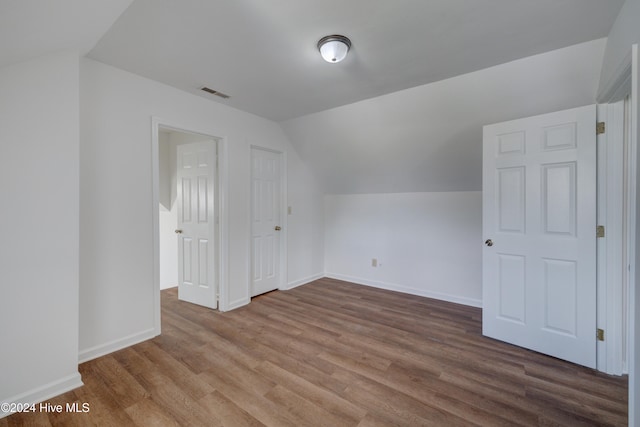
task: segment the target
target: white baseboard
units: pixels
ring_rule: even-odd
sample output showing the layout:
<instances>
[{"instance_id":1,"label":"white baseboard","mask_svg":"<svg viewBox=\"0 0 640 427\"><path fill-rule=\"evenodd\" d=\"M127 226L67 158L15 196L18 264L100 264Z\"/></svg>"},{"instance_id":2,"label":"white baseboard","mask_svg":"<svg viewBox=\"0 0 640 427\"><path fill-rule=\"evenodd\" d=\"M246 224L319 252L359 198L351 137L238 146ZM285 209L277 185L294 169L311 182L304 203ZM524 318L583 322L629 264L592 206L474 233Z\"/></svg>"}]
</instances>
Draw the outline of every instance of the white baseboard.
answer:
<instances>
[{"instance_id":1,"label":"white baseboard","mask_svg":"<svg viewBox=\"0 0 640 427\"><path fill-rule=\"evenodd\" d=\"M84 350L81 350L78 358L80 363L82 363L105 355L153 338L157 335L155 327L147 330L119 339Z\"/></svg>"},{"instance_id":2,"label":"white baseboard","mask_svg":"<svg viewBox=\"0 0 640 427\"><path fill-rule=\"evenodd\" d=\"M302 279L290 282L289 282L285 288L281 288L280 290L289 290L294 288L314 281L322 278L326 276L322 273L319 273Z\"/></svg>"},{"instance_id":3,"label":"white baseboard","mask_svg":"<svg viewBox=\"0 0 640 427\"><path fill-rule=\"evenodd\" d=\"M326 272L324 276L329 278L351 282L357 284L388 290L396 291L413 295L421 296L445 301L480 308L482 307L482 300L443 293L407 287L396 284L376 281L334 273Z\"/></svg>"},{"instance_id":4,"label":"white baseboard","mask_svg":"<svg viewBox=\"0 0 640 427\"><path fill-rule=\"evenodd\" d=\"M0 398L0 401L4 403L20 403L37 404L46 400L82 386L83 384L79 372L74 373L62 378L13 397ZM10 415L12 413L0 410L0 419Z\"/></svg>"}]
</instances>

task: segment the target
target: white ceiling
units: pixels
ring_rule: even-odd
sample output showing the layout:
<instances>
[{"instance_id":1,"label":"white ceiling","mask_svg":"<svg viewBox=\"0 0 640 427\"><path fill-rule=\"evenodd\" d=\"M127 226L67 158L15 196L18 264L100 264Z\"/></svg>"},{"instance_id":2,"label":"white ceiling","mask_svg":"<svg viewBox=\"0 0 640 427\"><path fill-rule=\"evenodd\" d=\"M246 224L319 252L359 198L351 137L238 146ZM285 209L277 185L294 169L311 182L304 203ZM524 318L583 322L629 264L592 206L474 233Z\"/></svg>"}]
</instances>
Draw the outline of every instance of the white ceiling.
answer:
<instances>
[{"instance_id":1,"label":"white ceiling","mask_svg":"<svg viewBox=\"0 0 640 427\"><path fill-rule=\"evenodd\" d=\"M279 121L298 153L320 179L328 193L480 190L481 186L481 142L483 124L593 103L604 49L604 40L572 46L606 36L625 0L170 0L0 0L0 67L60 50L76 50L97 60L259 116ZM317 39L334 32L350 37L354 47L345 61L339 64L325 64L316 49ZM198 90L205 85L232 96L227 101Z\"/></svg>"},{"instance_id":2,"label":"white ceiling","mask_svg":"<svg viewBox=\"0 0 640 427\"><path fill-rule=\"evenodd\" d=\"M63 50L73 50L83 55L92 49L113 23L130 4L131 0L0 0L0 67Z\"/></svg>"},{"instance_id":3,"label":"white ceiling","mask_svg":"<svg viewBox=\"0 0 640 427\"><path fill-rule=\"evenodd\" d=\"M327 193L333 194L469 191L480 191L482 187L482 129L483 125L565 109L594 103L606 40L600 39L526 58L449 79L393 93L282 122L281 125L298 152L316 174Z\"/></svg>"},{"instance_id":4,"label":"white ceiling","mask_svg":"<svg viewBox=\"0 0 640 427\"><path fill-rule=\"evenodd\" d=\"M508 61L606 36L625 0L297 0L135 0L88 55L94 59L255 114L278 121L297 117L481 69ZM335 33L346 35L353 41L353 48L346 60L339 64L323 63L315 45L322 36ZM199 91L203 85L232 96L227 101Z\"/></svg>"}]
</instances>

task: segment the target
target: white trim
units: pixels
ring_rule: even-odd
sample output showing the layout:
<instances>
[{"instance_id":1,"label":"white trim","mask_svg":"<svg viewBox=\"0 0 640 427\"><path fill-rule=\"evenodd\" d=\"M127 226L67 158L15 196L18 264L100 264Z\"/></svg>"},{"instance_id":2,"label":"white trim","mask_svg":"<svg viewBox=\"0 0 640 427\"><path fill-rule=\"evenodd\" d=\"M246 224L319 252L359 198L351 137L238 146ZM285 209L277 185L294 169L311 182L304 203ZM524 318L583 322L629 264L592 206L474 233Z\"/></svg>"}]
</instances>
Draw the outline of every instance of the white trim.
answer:
<instances>
[{"instance_id":1,"label":"white trim","mask_svg":"<svg viewBox=\"0 0 640 427\"><path fill-rule=\"evenodd\" d=\"M152 131L151 148L152 156L151 160L152 164L152 223L153 267L152 275L154 319L154 332L156 336L161 334L160 292L159 233L159 131L160 121L157 117L152 117Z\"/></svg>"},{"instance_id":2,"label":"white trim","mask_svg":"<svg viewBox=\"0 0 640 427\"><path fill-rule=\"evenodd\" d=\"M248 144L248 168L249 180L248 178L247 205L246 220L249 227L248 234L247 259L248 261L247 266L248 270L247 273L247 281L246 285L247 289L246 293L247 297L240 300L248 299L247 305L253 296L253 282L252 271L253 255L252 250L253 244L252 240L253 228L252 210L253 202L253 185L252 181L253 173L253 167L252 152L254 145L252 144Z\"/></svg>"},{"instance_id":3,"label":"white trim","mask_svg":"<svg viewBox=\"0 0 640 427\"><path fill-rule=\"evenodd\" d=\"M288 174L287 176L288 167L287 160L288 162L287 152L283 151L280 156L281 160L281 172L280 176L281 182L281 221L282 227L281 246L280 269L281 276L279 289L284 289L288 288Z\"/></svg>"},{"instance_id":4,"label":"white trim","mask_svg":"<svg viewBox=\"0 0 640 427\"><path fill-rule=\"evenodd\" d=\"M246 194L247 201L246 218L246 224L248 224L248 244L246 248L246 260L248 260L247 267L247 273L245 285L246 286L245 293L246 296L236 301L236 303L247 300L247 302L240 305L236 305L231 308L232 304L230 304L230 310L249 303L252 297L253 291L253 281L251 273L251 264L253 260L252 247L252 230L253 224L251 211L253 202L252 199L253 194L252 191L252 183L251 181L253 172L252 171L253 166L252 163L252 144L248 144L248 171L249 175L248 180L248 190Z\"/></svg>"},{"instance_id":5,"label":"white trim","mask_svg":"<svg viewBox=\"0 0 640 427\"><path fill-rule=\"evenodd\" d=\"M631 157L633 152L631 148L630 129L631 124L630 117L630 93L624 100L625 127L624 132L624 158L625 162L624 166L623 187L624 196L623 217L623 238L624 242L623 247L623 277L624 297L627 303L623 308L625 318L624 323L625 328L624 332L623 365L623 372L628 374L629 342L629 312L631 301L630 302L629 290L633 283L634 279L631 266L636 262L632 257L634 253L632 248L635 244L635 237L630 233L633 228L632 223L634 223L634 211L632 208L635 198L635 186L630 184L633 177L636 160Z\"/></svg>"},{"instance_id":6,"label":"white trim","mask_svg":"<svg viewBox=\"0 0 640 427\"><path fill-rule=\"evenodd\" d=\"M607 257L607 244L610 239L610 233L605 233L606 238L596 238L596 327L607 331L606 325L607 313L606 309L607 283L607 262L610 261ZM604 225L606 231L607 209L607 194L608 150L608 133L597 135L597 159L596 208L597 212L596 219L598 225ZM596 366L599 371L607 372L607 346L605 342L601 341L596 341ZM599 104L597 107L597 122L606 122L606 114L608 110L608 105L603 105Z\"/></svg>"},{"instance_id":7,"label":"white trim","mask_svg":"<svg viewBox=\"0 0 640 427\"><path fill-rule=\"evenodd\" d=\"M636 216L637 188L636 176L637 172L637 161L638 127L638 106L640 93L639 80L640 70L638 66L638 44L633 44L632 49L632 87L630 101L631 110L630 119L630 150L629 157L631 162L630 173L630 209L631 213L628 232L630 239L629 251L630 267L629 273L632 280L629 291L629 335L628 346L629 350L628 365L629 376L628 389L629 426L635 426L640 424L640 414L636 414L638 403L636 399L640 399L640 382L638 378L638 353L636 348L640 343L638 342L636 321L639 317L637 312L640 308L637 299L638 295L637 288L640 282L640 278L636 276L637 271L636 264L636 245L640 244L636 234L637 220Z\"/></svg>"},{"instance_id":8,"label":"white trim","mask_svg":"<svg viewBox=\"0 0 640 427\"><path fill-rule=\"evenodd\" d=\"M624 191L624 128L625 122L624 99L613 104L609 104L609 112L607 119L609 126L607 139L609 143L607 148L609 169L607 176L607 226L611 231L607 244L607 258L610 262L607 271L607 319L605 341L607 348L607 372L611 374L620 375L624 374L623 333L626 329L626 319L623 319L624 305L628 305L628 300L623 293L622 281L624 276L623 253L624 238L623 233L625 228L623 224Z\"/></svg>"},{"instance_id":9,"label":"white trim","mask_svg":"<svg viewBox=\"0 0 640 427\"><path fill-rule=\"evenodd\" d=\"M154 327L128 336L89 348L80 352L78 358L79 359L78 363L83 363L128 347L153 338L157 335L155 325Z\"/></svg>"},{"instance_id":10,"label":"white trim","mask_svg":"<svg viewBox=\"0 0 640 427\"><path fill-rule=\"evenodd\" d=\"M627 302L623 290L624 262L623 258L624 232L623 222L624 190L623 173L624 169L624 99L615 103L598 105L598 120L606 123L606 133L598 135L597 190L597 224L605 226L605 237L596 240L597 248L597 327L605 330L605 341L597 341L597 370L618 376L624 374L623 333L626 329L623 318L624 306Z\"/></svg>"},{"instance_id":11,"label":"white trim","mask_svg":"<svg viewBox=\"0 0 640 427\"><path fill-rule=\"evenodd\" d=\"M637 160L638 128L638 105L640 93L639 83L640 71L638 67L638 44L634 44L616 70L613 76L605 83L604 88L598 98L598 102L615 102L630 94L629 107L630 105L627 162L627 181L628 185L627 194L626 220L627 251L629 287L627 325L627 359L628 383L628 422L630 426L640 425L640 414L636 413L638 404L636 397L640 400L640 382L637 377L637 362L636 357L640 356L636 353L637 337L636 324L637 316L636 312L640 307L636 300L636 292L640 282L640 278L636 277L636 245L640 245L636 232L637 223L636 212L637 191L638 187L636 180L638 158Z\"/></svg>"},{"instance_id":12,"label":"white trim","mask_svg":"<svg viewBox=\"0 0 640 427\"><path fill-rule=\"evenodd\" d=\"M290 290L299 286L301 286L312 282L322 278L326 276L322 273L318 273L318 274L313 275L294 281L288 283L286 288L282 288L281 290Z\"/></svg>"},{"instance_id":13,"label":"white trim","mask_svg":"<svg viewBox=\"0 0 640 427\"><path fill-rule=\"evenodd\" d=\"M158 210L159 202L159 127L186 133L203 135L216 141L218 149L218 198L219 204L218 215L219 219L218 228L219 243L218 250L218 290L219 294L218 307L220 311L228 311L228 288L229 284L228 275L228 201L228 147L227 138L205 130L200 130L156 117L152 115L151 119L152 129L152 208L153 258L154 328L158 336L161 331L159 268L159 214Z\"/></svg>"},{"instance_id":14,"label":"white trim","mask_svg":"<svg viewBox=\"0 0 640 427\"><path fill-rule=\"evenodd\" d=\"M13 403L36 404L68 392L84 385L78 372L72 374L59 379L16 396L1 399L3 403ZM0 410L0 419L13 414L11 413Z\"/></svg>"},{"instance_id":15,"label":"white trim","mask_svg":"<svg viewBox=\"0 0 640 427\"><path fill-rule=\"evenodd\" d=\"M218 138L218 165L217 169L219 182L218 189L218 235L219 239L218 256L219 282L218 290L219 294L218 307L219 311L225 311L229 310L229 278L228 274L229 268L229 219L228 198L229 180L228 175L229 171L228 162L228 143L227 138Z\"/></svg>"},{"instance_id":16,"label":"white trim","mask_svg":"<svg viewBox=\"0 0 640 427\"><path fill-rule=\"evenodd\" d=\"M333 279L346 281L357 284L388 290L440 300L469 306L482 308L482 300L435 292L412 288L396 284L378 281L374 281L362 278L355 277L334 273L325 272L325 277Z\"/></svg>"}]
</instances>

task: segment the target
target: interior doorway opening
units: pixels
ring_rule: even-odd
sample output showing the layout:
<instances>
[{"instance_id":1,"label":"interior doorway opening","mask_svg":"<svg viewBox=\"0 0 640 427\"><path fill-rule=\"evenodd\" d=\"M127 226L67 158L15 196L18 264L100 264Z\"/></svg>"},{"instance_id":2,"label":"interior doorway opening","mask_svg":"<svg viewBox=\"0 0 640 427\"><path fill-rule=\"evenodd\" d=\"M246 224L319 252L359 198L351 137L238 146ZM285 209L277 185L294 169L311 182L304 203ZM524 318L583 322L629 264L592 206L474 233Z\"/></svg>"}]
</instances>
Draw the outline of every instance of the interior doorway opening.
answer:
<instances>
[{"instance_id":1,"label":"interior doorway opening","mask_svg":"<svg viewBox=\"0 0 640 427\"><path fill-rule=\"evenodd\" d=\"M226 205L227 195L226 140L210 133L171 124L156 118L152 118L153 218L154 252L154 326L157 335L161 333L160 290L176 287L181 300L225 311L227 306L227 253L226 249L228 239Z\"/></svg>"},{"instance_id":2,"label":"interior doorway opening","mask_svg":"<svg viewBox=\"0 0 640 427\"><path fill-rule=\"evenodd\" d=\"M217 252L218 228L218 208L217 149L218 139L207 136L160 127L158 136L159 152L159 223L160 290L178 286L180 299L213 308L217 308L218 290L218 256ZM197 294L200 289L206 291L203 295L186 295L193 293L186 284L192 284ZM198 236L192 234L199 230ZM211 292L205 290L212 286ZM207 301L211 295L213 300Z\"/></svg>"}]
</instances>

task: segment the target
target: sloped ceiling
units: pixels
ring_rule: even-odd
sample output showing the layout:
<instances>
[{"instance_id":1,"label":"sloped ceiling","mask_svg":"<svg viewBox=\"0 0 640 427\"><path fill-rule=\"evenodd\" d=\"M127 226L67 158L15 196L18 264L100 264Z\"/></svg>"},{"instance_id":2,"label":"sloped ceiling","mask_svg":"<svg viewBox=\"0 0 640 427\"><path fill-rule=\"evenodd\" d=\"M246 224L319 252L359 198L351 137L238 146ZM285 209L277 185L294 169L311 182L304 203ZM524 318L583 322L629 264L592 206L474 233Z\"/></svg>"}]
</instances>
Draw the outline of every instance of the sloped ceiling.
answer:
<instances>
[{"instance_id":1,"label":"sloped ceiling","mask_svg":"<svg viewBox=\"0 0 640 427\"><path fill-rule=\"evenodd\" d=\"M363 101L283 122L282 126L302 157L310 164L329 194L459 191L480 191L482 187L482 125L580 106L594 103L605 44L605 38L590 42L518 60L461 76Z\"/></svg>"},{"instance_id":2,"label":"sloped ceiling","mask_svg":"<svg viewBox=\"0 0 640 427\"><path fill-rule=\"evenodd\" d=\"M135 0L89 54L94 59L278 122L408 88L426 84L517 59L606 36L624 0L339 0L179 0ZM353 43L352 53L341 64L326 64L319 55L315 44L322 36L337 33L350 37ZM199 90L204 85L232 96L230 100L222 100Z\"/></svg>"},{"instance_id":3,"label":"sloped ceiling","mask_svg":"<svg viewBox=\"0 0 640 427\"><path fill-rule=\"evenodd\" d=\"M481 131L485 124L594 102L602 60L604 40L625 0L268 0L8 0L0 2L0 66L65 49L74 49L97 60L212 100L280 122L297 151L319 178L329 194L425 191L461 191L481 189ZM345 61L339 64L325 64L315 48L318 38L336 32L350 37L354 47ZM226 101L198 90L205 85L232 96Z\"/></svg>"},{"instance_id":4,"label":"sloped ceiling","mask_svg":"<svg viewBox=\"0 0 640 427\"><path fill-rule=\"evenodd\" d=\"M76 51L83 55L93 48L98 41L127 7L131 4L131 0L3 0L0 3L0 67L59 51L66 50Z\"/></svg>"}]
</instances>

